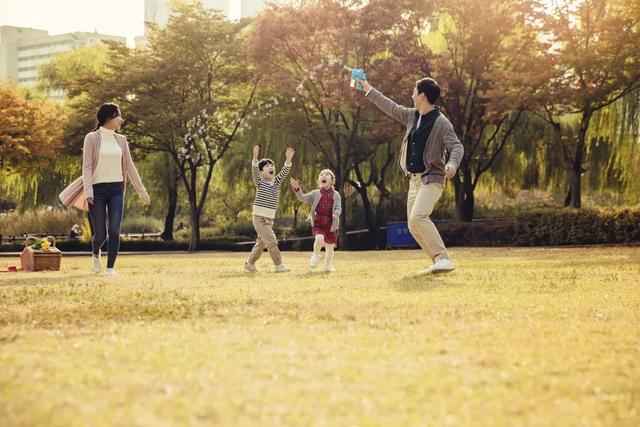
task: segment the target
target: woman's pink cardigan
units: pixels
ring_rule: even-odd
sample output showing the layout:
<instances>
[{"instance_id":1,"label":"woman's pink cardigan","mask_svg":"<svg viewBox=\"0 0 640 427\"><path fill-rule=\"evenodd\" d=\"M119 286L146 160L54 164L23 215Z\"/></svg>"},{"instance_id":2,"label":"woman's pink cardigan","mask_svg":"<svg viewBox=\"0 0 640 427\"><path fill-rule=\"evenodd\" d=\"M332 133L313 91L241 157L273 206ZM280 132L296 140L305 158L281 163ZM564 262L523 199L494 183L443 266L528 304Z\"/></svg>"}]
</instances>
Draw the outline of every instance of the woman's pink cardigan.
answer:
<instances>
[{"instance_id":1,"label":"woman's pink cardigan","mask_svg":"<svg viewBox=\"0 0 640 427\"><path fill-rule=\"evenodd\" d=\"M87 198L93 198L93 172L97 166L100 147L100 129L89 133L85 136L83 148L83 157L82 176L73 181L71 184L60 193L59 198L66 207L73 206L84 211L89 211ZM122 151L122 162L123 180L126 188L127 177L129 177L134 188L139 195L144 198L147 193L132 159L128 143L125 136L116 133L114 136Z\"/></svg>"}]
</instances>

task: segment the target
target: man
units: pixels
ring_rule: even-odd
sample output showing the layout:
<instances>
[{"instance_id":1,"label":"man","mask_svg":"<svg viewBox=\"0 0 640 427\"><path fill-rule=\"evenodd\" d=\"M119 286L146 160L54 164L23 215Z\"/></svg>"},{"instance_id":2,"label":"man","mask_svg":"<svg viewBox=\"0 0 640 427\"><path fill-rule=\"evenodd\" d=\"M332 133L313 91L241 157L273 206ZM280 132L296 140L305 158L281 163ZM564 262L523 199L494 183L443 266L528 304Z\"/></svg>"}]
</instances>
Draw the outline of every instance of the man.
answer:
<instances>
[{"instance_id":1,"label":"man","mask_svg":"<svg viewBox=\"0 0 640 427\"><path fill-rule=\"evenodd\" d=\"M368 100L372 102L386 114L402 123L406 128L400 151L399 162L404 176L410 178L407 202L407 215L409 230L423 250L427 253L433 264L420 272L425 273L440 273L454 271L454 265L449 256L441 236L430 218L434 206L441 196L445 185L445 178L450 179L454 177L462 159L464 151L452 125L435 104L440 97L440 87L432 78L423 78L417 82L412 95L414 108L403 107L386 97L374 88L365 80L356 79L356 85L361 84ZM446 153L450 154L447 162Z\"/></svg>"}]
</instances>

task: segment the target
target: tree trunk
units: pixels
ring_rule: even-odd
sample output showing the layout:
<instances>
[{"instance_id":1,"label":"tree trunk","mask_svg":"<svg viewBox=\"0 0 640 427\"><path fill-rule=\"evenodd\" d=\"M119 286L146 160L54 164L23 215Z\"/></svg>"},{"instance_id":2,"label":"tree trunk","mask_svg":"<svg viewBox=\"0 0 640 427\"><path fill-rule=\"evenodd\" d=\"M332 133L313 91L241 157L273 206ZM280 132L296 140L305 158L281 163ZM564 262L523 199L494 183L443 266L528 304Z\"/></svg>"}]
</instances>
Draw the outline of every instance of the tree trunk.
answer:
<instances>
[{"instance_id":1,"label":"tree trunk","mask_svg":"<svg viewBox=\"0 0 640 427\"><path fill-rule=\"evenodd\" d=\"M570 179L571 191L571 206L578 209L581 208L581 177L584 172L583 165L584 154L586 142L586 136L592 112L590 105L586 105L583 110L578 138L578 142L576 148L573 161Z\"/></svg>"},{"instance_id":2,"label":"tree trunk","mask_svg":"<svg viewBox=\"0 0 640 427\"><path fill-rule=\"evenodd\" d=\"M340 218L339 233L338 240L338 244L341 249L345 249L348 248L346 229L347 222L346 220L347 216L346 207L346 199L344 189L345 178L342 173L342 170L339 166L336 172L336 179L335 188L341 195L341 204L342 212Z\"/></svg>"},{"instance_id":3,"label":"tree trunk","mask_svg":"<svg viewBox=\"0 0 640 427\"><path fill-rule=\"evenodd\" d=\"M293 229L296 230L298 225L298 220L299 204L295 204L293 209L294 213L293 220Z\"/></svg>"},{"instance_id":4,"label":"tree trunk","mask_svg":"<svg viewBox=\"0 0 640 427\"><path fill-rule=\"evenodd\" d=\"M571 185L570 185L564 200L564 202L563 206L565 207L569 207L571 203L571 193L572 195L571 189Z\"/></svg>"},{"instance_id":5,"label":"tree trunk","mask_svg":"<svg viewBox=\"0 0 640 427\"><path fill-rule=\"evenodd\" d=\"M170 241L174 239L173 234L175 214L176 213L178 196L178 182L179 181L175 180L169 184L168 189L168 207L164 225L164 230L161 235L162 240L166 241Z\"/></svg>"},{"instance_id":6,"label":"tree trunk","mask_svg":"<svg viewBox=\"0 0 640 427\"><path fill-rule=\"evenodd\" d=\"M188 251L193 252L198 251L200 246L200 213L196 206L195 207L195 202L192 204L190 204L190 223L191 233L189 246Z\"/></svg>"},{"instance_id":7,"label":"tree trunk","mask_svg":"<svg viewBox=\"0 0 640 427\"><path fill-rule=\"evenodd\" d=\"M367 188L360 183L362 185L358 190L362 200L365 213L365 219L368 230L368 233L370 241L376 242L378 228L374 220L372 206L368 196Z\"/></svg>"},{"instance_id":8,"label":"tree trunk","mask_svg":"<svg viewBox=\"0 0 640 427\"><path fill-rule=\"evenodd\" d=\"M570 188L571 200L570 205L574 208L581 208L581 179L582 171L580 170L577 171L572 169L570 178L571 190Z\"/></svg>"},{"instance_id":9,"label":"tree trunk","mask_svg":"<svg viewBox=\"0 0 640 427\"><path fill-rule=\"evenodd\" d=\"M471 178L471 172L467 169L462 172L465 180L460 180L457 175L454 179L454 183L456 206L456 219L460 222L471 222L473 218L475 201L474 196L474 190Z\"/></svg>"}]
</instances>

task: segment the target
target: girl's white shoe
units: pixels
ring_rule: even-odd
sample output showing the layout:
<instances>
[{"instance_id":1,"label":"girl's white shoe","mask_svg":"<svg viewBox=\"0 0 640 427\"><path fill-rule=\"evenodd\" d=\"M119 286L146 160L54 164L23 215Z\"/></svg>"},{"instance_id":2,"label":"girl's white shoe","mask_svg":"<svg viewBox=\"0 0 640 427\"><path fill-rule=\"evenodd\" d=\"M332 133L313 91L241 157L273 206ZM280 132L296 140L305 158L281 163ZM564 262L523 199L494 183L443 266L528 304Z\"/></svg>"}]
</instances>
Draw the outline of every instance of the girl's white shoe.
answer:
<instances>
[{"instance_id":1,"label":"girl's white shoe","mask_svg":"<svg viewBox=\"0 0 640 427\"><path fill-rule=\"evenodd\" d=\"M318 255L314 254L313 254L310 259L310 260L309 264L310 268L316 268L318 263Z\"/></svg>"},{"instance_id":2,"label":"girl's white shoe","mask_svg":"<svg viewBox=\"0 0 640 427\"><path fill-rule=\"evenodd\" d=\"M105 276L112 277L117 277L118 275L113 268L107 268L105 272Z\"/></svg>"},{"instance_id":3,"label":"girl's white shoe","mask_svg":"<svg viewBox=\"0 0 640 427\"><path fill-rule=\"evenodd\" d=\"M97 274L101 273L102 269L101 256L101 250L97 256L96 256L92 254L93 270L93 272Z\"/></svg>"}]
</instances>

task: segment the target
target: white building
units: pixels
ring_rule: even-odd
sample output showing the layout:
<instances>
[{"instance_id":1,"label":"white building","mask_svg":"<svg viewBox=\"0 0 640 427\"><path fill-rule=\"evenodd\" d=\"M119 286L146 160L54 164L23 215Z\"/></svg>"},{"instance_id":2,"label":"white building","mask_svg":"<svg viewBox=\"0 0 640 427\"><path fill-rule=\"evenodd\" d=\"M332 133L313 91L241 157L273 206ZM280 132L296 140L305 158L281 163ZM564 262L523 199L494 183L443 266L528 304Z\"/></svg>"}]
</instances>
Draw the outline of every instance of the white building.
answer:
<instances>
[{"instance_id":1,"label":"white building","mask_svg":"<svg viewBox=\"0 0 640 427\"><path fill-rule=\"evenodd\" d=\"M241 6L240 7L240 17L243 18L252 17L258 13L264 8L266 4L265 0L234 0L240 2ZM231 0L229 1L235 1Z\"/></svg>"},{"instance_id":2,"label":"white building","mask_svg":"<svg viewBox=\"0 0 640 427\"><path fill-rule=\"evenodd\" d=\"M165 25L167 24L171 9L173 5L189 0L145 0L145 22L149 22L161 25ZM203 4L208 8L219 11L225 16L229 18L230 11L229 7L232 0L203 0Z\"/></svg>"},{"instance_id":3,"label":"white building","mask_svg":"<svg viewBox=\"0 0 640 427\"><path fill-rule=\"evenodd\" d=\"M202 0L204 5L211 9L219 11L229 19L234 19L252 17L266 7L266 0ZM145 21L155 23L161 25L166 25L172 6L178 3L190 0L145 0ZM275 0L276 3L285 3L289 0Z\"/></svg>"},{"instance_id":4,"label":"white building","mask_svg":"<svg viewBox=\"0 0 640 427\"><path fill-rule=\"evenodd\" d=\"M70 51L76 48L99 43L103 40L112 40L117 42L126 43L126 38L115 36L95 33L77 32L55 35L49 35L48 31L35 29L10 26L0 26L0 78L10 78L16 81L19 85L26 86L34 85L38 79L38 66L50 61L57 54ZM50 95L54 99L62 99L62 93L58 92Z\"/></svg>"}]
</instances>

